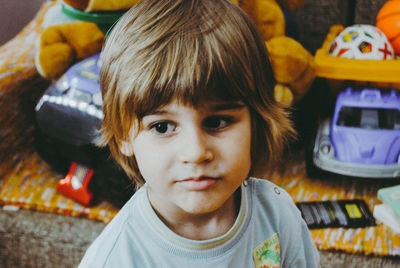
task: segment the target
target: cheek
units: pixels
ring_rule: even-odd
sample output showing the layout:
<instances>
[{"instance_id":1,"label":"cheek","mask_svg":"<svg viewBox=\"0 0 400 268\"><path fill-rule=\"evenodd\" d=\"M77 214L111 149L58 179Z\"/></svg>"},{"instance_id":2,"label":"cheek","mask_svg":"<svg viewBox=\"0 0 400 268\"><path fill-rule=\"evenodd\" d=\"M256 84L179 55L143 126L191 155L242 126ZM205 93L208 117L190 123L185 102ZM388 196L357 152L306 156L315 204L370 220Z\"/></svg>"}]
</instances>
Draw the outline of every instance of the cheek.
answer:
<instances>
[{"instance_id":1,"label":"cheek","mask_svg":"<svg viewBox=\"0 0 400 268\"><path fill-rule=\"evenodd\" d=\"M150 180L154 178L158 178L163 175L167 174L170 163L172 156L170 153L171 150L168 150L167 146L165 146L158 144L153 140L149 139L145 136L141 136L139 135L136 139L133 144L133 150L139 170L141 174L146 181Z\"/></svg>"},{"instance_id":2,"label":"cheek","mask_svg":"<svg viewBox=\"0 0 400 268\"><path fill-rule=\"evenodd\" d=\"M152 146L140 141L142 140L137 138L133 146L133 151L138 167L139 170L141 174L147 182L148 178L154 177L157 172L157 168L159 166L154 164L159 162L160 161L156 158L159 156Z\"/></svg>"},{"instance_id":3,"label":"cheek","mask_svg":"<svg viewBox=\"0 0 400 268\"><path fill-rule=\"evenodd\" d=\"M138 167L139 171L146 182L147 180L147 178L152 176L151 171L152 170L150 167L150 166L152 162L148 160L151 158L148 155L148 154L140 152L141 151L136 151L135 153L135 157Z\"/></svg>"},{"instance_id":4,"label":"cheek","mask_svg":"<svg viewBox=\"0 0 400 268\"><path fill-rule=\"evenodd\" d=\"M246 173L243 175L247 176L249 171L251 167L251 133L246 128L245 131L236 134L235 136L225 148L224 152L224 156L226 160L230 163L230 168L236 171L242 173Z\"/></svg>"},{"instance_id":5,"label":"cheek","mask_svg":"<svg viewBox=\"0 0 400 268\"><path fill-rule=\"evenodd\" d=\"M244 138L242 135L242 138L239 144L240 150L241 151L237 153L240 155L241 155L241 161L243 161L243 165L246 169L250 170L251 166L251 134L250 132L246 134Z\"/></svg>"}]
</instances>

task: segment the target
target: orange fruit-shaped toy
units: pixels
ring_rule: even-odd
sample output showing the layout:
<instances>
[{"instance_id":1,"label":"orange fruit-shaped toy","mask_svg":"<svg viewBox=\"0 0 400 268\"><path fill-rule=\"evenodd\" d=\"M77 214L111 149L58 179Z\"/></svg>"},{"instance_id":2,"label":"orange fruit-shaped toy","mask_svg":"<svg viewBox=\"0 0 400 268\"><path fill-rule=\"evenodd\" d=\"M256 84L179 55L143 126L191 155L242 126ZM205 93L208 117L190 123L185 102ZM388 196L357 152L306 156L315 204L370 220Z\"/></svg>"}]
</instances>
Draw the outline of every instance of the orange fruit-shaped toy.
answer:
<instances>
[{"instance_id":1,"label":"orange fruit-shaped toy","mask_svg":"<svg viewBox=\"0 0 400 268\"><path fill-rule=\"evenodd\" d=\"M390 0L382 6L378 13L376 20L376 26L384 32L392 46L394 50L395 54L400 55L400 0Z\"/></svg>"}]
</instances>

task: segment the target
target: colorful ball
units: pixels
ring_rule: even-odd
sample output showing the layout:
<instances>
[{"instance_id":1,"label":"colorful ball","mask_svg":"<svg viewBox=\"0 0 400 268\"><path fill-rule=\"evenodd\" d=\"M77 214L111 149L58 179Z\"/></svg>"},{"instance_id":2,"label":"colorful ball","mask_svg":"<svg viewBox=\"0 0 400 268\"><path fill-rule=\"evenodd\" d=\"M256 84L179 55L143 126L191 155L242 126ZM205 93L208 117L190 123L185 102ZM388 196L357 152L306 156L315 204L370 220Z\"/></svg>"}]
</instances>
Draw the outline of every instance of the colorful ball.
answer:
<instances>
[{"instance_id":1,"label":"colorful ball","mask_svg":"<svg viewBox=\"0 0 400 268\"><path fill-rule=\"evenodd\" d=\"M376 20L376 26L383 31L386 35L394 50L396 54L400 54L400 0L392 0L384 4L378 13Z\"/></svg>"},{"instance_id":2,"label":"colorful ball","mask_svg":"<svg viewBox=\"0 0 400 268\"><path fill-rule=\"evenodd\" d=\"M394 56L394 52L392 47L384 33L375 26L362 24L358 24L345 28L332 42L329 49L329 54L333 56L356 59L362 59L379 60L392 59Z\"/></svg>"}]
</instances>

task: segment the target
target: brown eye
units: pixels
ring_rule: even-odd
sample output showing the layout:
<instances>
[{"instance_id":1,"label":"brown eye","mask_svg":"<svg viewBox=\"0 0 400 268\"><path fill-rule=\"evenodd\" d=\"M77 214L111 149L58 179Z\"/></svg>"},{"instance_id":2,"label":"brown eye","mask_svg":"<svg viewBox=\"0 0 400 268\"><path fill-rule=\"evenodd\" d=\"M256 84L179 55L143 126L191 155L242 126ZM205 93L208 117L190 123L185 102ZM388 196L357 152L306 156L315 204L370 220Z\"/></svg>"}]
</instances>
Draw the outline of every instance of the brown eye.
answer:
<instances>
[{"instance_id":1,"label":"brown eye","mask_svg":"<svg viewBox=\"0 0 400 268\"><path fill-rule=\"evenodd\" d=\"M168 122L157 122L151 126L151 129L155 131L159 134L168 134L174 130L175 128L175 127L172 123Z\"/></svg>"},{"instance_id":2,"label":"brown eye","mask_svg":"<svg viewBox=\"0 0 400 268\"><path fill-rule=\"evenodd\" d=\"M203 124L206 129L215 130L223 129L224 128L228 126L232 123L232 119L228 117L224 116L213 116L205 119Z\"/></svg>"}]
</instances>

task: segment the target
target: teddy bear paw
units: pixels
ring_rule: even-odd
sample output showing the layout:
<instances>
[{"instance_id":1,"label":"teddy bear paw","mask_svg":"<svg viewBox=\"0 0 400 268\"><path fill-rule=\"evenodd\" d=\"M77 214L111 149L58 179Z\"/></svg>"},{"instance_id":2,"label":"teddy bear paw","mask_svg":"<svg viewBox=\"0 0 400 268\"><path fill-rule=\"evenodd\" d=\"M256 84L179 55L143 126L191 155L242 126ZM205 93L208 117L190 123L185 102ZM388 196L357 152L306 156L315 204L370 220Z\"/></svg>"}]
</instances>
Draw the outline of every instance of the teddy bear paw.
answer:
<instances>
[{"instance_id":1,"label":"teddy bear paw","mask_svg":"<svg viewBox=\"0 0 400 268\"><path fill-rule=\"evenodd\" d=\"M274 88L274 97L275 101L276 101L285 107L291 107L294 101L294 96L290 88L289 87L282 84L277 84Z\"/></svg>"}]
</instances>

